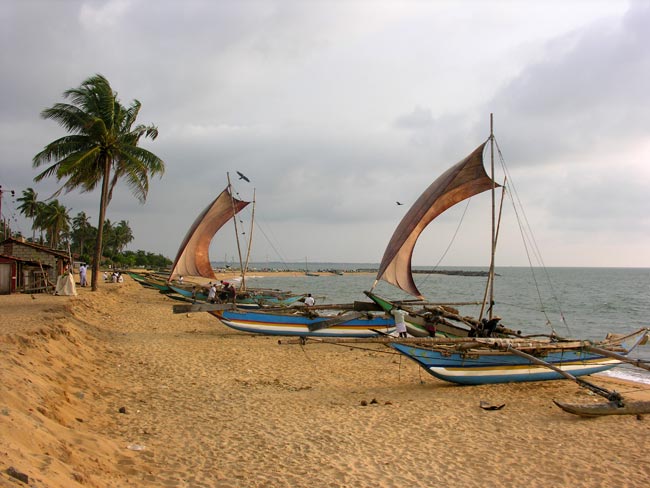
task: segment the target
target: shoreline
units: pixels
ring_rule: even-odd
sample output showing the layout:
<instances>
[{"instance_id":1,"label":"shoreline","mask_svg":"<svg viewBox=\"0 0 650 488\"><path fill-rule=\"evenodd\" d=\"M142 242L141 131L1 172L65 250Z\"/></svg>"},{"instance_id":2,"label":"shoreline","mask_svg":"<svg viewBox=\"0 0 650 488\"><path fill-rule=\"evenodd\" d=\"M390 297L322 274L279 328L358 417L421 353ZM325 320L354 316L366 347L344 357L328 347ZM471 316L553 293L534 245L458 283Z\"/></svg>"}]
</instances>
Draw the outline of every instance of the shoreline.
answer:
<instances>
[{"instance_id":1,"label":"shoreline","mask_svg":"<svg viewBox=\"0 0 650 488\"><path fill-rule=\"evenodd\" d=\"M650 417L616 416L586 420L566 413L551 404L553 399L569 402L596 402L601 400L567 380L469 387L446 384L427 375L418 366L379 347L360 349L330 345L278 345L276 337L248 335L228 328L206 313L172 314L173 300L126 279L122 284L101 284L98 293L77 287L78 297L23 295L0 296L4 321L0 336L2 394L0 398L0 487L16 487L5 472L10 466L29 476L30 485L37 488L141 486L145 487L330 486L388 487L399 486L501 487L520 486L644 486L650 474L645 455L650 445ZM634 399L650 399L648 386L597 375L592 380ZM499 411L487 411L479 408L480 401L506 405Z\"/></svg>"}]
</instances>

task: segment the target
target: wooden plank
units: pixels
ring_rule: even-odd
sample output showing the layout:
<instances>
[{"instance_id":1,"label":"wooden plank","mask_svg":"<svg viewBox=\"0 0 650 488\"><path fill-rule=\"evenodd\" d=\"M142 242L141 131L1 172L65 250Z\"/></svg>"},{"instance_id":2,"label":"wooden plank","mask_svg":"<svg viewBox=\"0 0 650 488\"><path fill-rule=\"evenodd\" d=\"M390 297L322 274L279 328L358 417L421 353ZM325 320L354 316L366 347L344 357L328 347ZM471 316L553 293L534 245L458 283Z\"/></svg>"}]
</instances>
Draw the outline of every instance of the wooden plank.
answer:
<instances>
[{"instance_id":1,"label":"wooden plank","mask_svg":"<svg viewBox=\"0 0 650 488\"><path fill-rule=\"evenodd\" d=\"M314 331L319 330L337 325L350 320L353 320L362 316L366 314L359 312L351 312L349 313L345 313L334 318L322 321L317 322L308 326L310 331Z\"/></svg>"},{"instance_id":2,"label":"wooden plank","mask_svg":"<svg viewBox=\"0 0 650 488\"><path fill-rule=\"evenodd\" d=\"M220 304L198 303L194 304L181 304L173 305L173 313L182 313L205 312L213 311L230 310L234 308L233 303Z\"/></svg>"}]
</instances>

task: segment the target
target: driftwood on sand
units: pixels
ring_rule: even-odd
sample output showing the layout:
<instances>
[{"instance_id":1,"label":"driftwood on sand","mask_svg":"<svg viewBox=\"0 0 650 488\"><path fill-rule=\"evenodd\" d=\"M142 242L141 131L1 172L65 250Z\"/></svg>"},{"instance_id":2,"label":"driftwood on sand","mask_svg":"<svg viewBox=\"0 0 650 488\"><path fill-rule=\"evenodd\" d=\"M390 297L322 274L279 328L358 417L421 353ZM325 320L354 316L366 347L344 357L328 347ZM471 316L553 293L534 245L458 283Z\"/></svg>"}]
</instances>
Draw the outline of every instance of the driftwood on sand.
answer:
<instances>
[{"instance_id":1,"label":"driftwood on sand","mask_svg":"<svg viewBox=\"0 0 650 488\"><path fill-rule=\"evenodd\" d=\"M587 417L592 417L608 415L635 415L650 414L650 401L626 401L621 403L612 401L604 403L584 404L566 403L553 400L556 405L563 410L572 414Z\"/></svg>"}]
</instances>

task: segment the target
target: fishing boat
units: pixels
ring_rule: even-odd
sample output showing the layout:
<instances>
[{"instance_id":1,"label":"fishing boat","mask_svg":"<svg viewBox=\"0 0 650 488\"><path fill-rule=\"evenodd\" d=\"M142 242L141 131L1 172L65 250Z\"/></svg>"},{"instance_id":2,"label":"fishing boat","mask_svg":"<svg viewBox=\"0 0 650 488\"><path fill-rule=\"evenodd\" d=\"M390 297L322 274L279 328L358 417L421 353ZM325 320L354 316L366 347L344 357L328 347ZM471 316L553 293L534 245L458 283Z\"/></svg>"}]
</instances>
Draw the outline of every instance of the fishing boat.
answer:
<instances>
[{"instance_id":1,"label":"fishing boat","mask_svg":"<svg viewBox=\"0 0 650 488\"><path fill-rule=\"evenodd\" d=\"M321 275L320 274L315 272L309 271L307 257L305 259L305 276L313 277L317 277Z\"/></svg>"},{"instance_id":2,"label":"fishing boat","mask_svg":"<svg viewBox=\"0 0 650 488\"><path fill-rule=\"evenodd\" d=\"M611 337L599 342L567 340L552 341L519 339L477 338L455 342L449 342L442 339L438 342L419 344L415 342L406 343L392 342L388 344L395 350L413 360L434 377L449 382L466 385L475 385L514 382L523 382L562 379L567 373L576 378L605 371L621 364L620 360L599 352L594 352L594 348L602 348L610 352L625 356L636 347L647 339L648 329L641 329L623 337Z\"/></svg>"},{"instance_id":3,"label":"fishing boat","mask_svg":"<svg viewBox=\"0 0 650 488\"><path fill-rule=\"evenodd\" d=\"M228 222L232 219L240 263L241 277L229 281L232 285L236 285L237 296L241 298L241 304L253 305L263 302L290 304L304 297L304 294L294 294L278 290L256 289L248 289L246 285L246 277L251 250L255 202L254 193L252 202L235 198L229 174L227 174L228 183L226 188L197 216L180 245L170 273L168 277L168 283L174 287L174 291L184 296L192 296L191 287L181 286L177 283L171 284L182 277L186 277L188 283L198 284L207 280L216 281L217 279L209 257L209 248L217 232ZM244 261L239 236L239 227L237 214L253 202L253 210L249 232L247 252ZM197 299L207 300L207 293L203 294L199 289Z\"/></svg>"},{"instance_id":4,"label":"fishing boat","mask_svg":"<svg viewBox=\"0 0 650 488\"><path fill-rule=\"evenodd\" d=\"M228 185L196 218L180 245L170 273L168 279L170 281L183 277L200 277L215 281L217 278L210 262L209 249L214 236L226 223L232 219L234 223L236 236L238 235L236 215L244 208L251 203L234 197L229 177L228 178Z\"/></svg>"},{"instance_id":5,"label":"fishing boat","mask_svg":"<svg viewBox=\"0 0 650 488\"><path fill-rule=\"evenodd\" d=\"M238 307L245 308L259 308L265 306L289 306L298 301L303 299L304 295L293 295L283 292L275 292L272 290L263 291L257 290L258 291L238 292L235 297L235 302ZM202 301L208 301L208 295L203 287L195 287L195 289L170 285L169 288L174 292L186 298ZM220 299L218 295L215 300L218 303L225 303L232 300L224 299Z\"/></svg>"},{"instance_id":6,"label":"fishing boat","mask_svg":"<svg viewBox=\"0 0 650 488\"><path fill-rule=\"evenodd\" d=\"M129 271L127 274L130 277L135 281L143 286L155 289L163 293L168 293L172 291L168 283L165 279L158 276L153 275L149 274L142 274Z\"/></svg>"},{"instance_id":7,"label":"fishing boat","mask_svg":"<svg viewBox=\"0 0 650 488\"><path fill-rule=\"evenodd\" d=\"M259 334L278 335L337 337L370 337L382 334L390 334L395 328L394 320L383 313L377 314L370 311L340 310L338 315L321 316L315 307L309 307L303 310L289 306L303 299L305 295L293 295L277 291L270 293L266 290L248 290L245 285L245 275L250 254L250 236L246 262L242 259L241 246L237 237L237 244L242 272L242 279L233 304L205 304L173 307L176 314L197 311L207 311L228 326L238 330ZM208 249L211 241L215 234L228 220L233 219L237 236L238 236L236 214L250 203L234 198L228 176L228 187L198 216L188 232L180 247L169 277L170 282L173 278L184 276L195 276L216 280L208 255ZM169 284L177 293L192 297L192 291ZM252 311L247 309L261 306L269 306L281 308L274 310ZM199 298L199 291L195 290L195 298ZM334 307L329 306L328 310L331 314Z\"/></svg>"},{"instance_id":8,"label":"fishing boat","mask_svg":"<svg viewBox=\"0 0 650 488\"><path fill-rule=\"evenodd\" d=\"M405 317L408 333L415 337L426 337L435 334L447 337L466 337L483 333L481 329L484 323L481 318L463 317L457 311L456 306L485 303L488 297L486 293L483 302L435 303L427 302L415 283L411 264L413 252L418 238L427 226L437 217L454 205L488 190L494 191L501 186L488 175L483 165L483 155L488 139L463 160L450 168L438 178L426 189L401 220L387 246L381 261L375 281L370 291L363 292L387 312L399 306L409 314ZM379 281L383 281L413 296L415 300L390 300L373 293ZM496 323L491 333L509 336L517 333ZM488 276L488 289L492 290L492 284L494 268L491 266ZM480 314L487 308L491 314L492 308L484 307Z\"/></svg>"},{"instance_id":9,"label":"fishing boat","mask_svg":"<svg viewBox=\"0 0 650 488\"><path fill-rule=\"evenodd\" d=\"M417 200L401 221L389 242L381 262L375 282L367 295L386 311L406 303L382 299L373 293L375 286L382 280L415 297L420 306L418 311L413 310L407 319L416 335L444 335L449 337L433 339L393 339L387 344L398 352L413 360L433 376L449 382L471 385L558 379L563 377L575 380L611 400L619 401L620 397L578 378L610 369L623 362L635 363L627 356L633 349L647 341L648 329L641 329L624 336L610 336L597 343L562 338L554 332L525 337L521 331L509 329L501 325L501 318L494 313L495 305L493 289L495 252L498 232L495 193L497 188L506 189L506 182L499 184L485 171L483 155L488 144L491 150L491 172L494 176L494 148L495 142L491 116L490 121L490 136L468 156L450 168L434 181ZM492 220L491 259L486 287L478 317L463 317L442 307L424 303L424 298L413 280L411 260L416 241L422 232L435 218L454 205L487 190L492 191Z\"/></svg>"},{"instance_id":10,"label":"fishing boat","mask_svg":"<svg viewBox=\"0 0 650 488\"><path fill-rule=\"evenodd\" d=\"M311 337L334 337L365 338L391 334L395 329L394 319L383 313L378 315L368 311L351 309L340 311L335 315L323 315L317 311L339 309L339 305L332 305L333 308L326 307L304 307L292 310L261 311L227 310L216 310L208 312L228 326L237 330L252 333L269 335Z\"/></svg>"}]
</instances>

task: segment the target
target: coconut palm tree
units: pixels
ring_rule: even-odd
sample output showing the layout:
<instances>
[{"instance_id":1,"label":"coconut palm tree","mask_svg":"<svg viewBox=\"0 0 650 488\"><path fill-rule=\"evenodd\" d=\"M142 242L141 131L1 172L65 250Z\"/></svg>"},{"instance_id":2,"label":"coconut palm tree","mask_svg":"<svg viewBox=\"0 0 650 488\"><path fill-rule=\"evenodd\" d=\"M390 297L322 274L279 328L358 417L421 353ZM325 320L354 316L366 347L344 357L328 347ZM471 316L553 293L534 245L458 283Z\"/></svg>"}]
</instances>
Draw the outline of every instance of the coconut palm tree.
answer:
<instances>
[{"instance_id":1,"label":"coconut palm tree","mask_svg":"<svg viewBox=\"0 0 650 488\"><path fill-rule=\"evenodd\" d=\"M114 233L115 245L115 249L117 253L122 253L124 249L129 243L133 241L134 237L131 229L129 225L128 221L122 220L113 228Z\"/></svg>"},{"instance_id":2,"label":"coconut palm tree","mask_svg":"<svg viewBox=\"0 0 650 488\"><path fill-rule=\"evenodd\" d=\"M104 223L103 230L103 234L102 238L103 244L102 254L109 257L115 254L115 238L114 227L112 223L108 218Z\"/></svg>"},{"instance_id":3,"label":"coconut palm tree","mask_svg":"<svg viewBox=\"0 0 650 488\"><path fill-rule=\"evenodd\" d=\"M56 161L44 171L35 177L36 182L52 175L64 183L54 196L64 190L68 192L78 188L83 192L93 191L101 182L100 206L97 237L92 266L92 291L97 290L102 244L103 227L107 208L114 188L118 180L124 180L141 203L145 203L149 187L149 177L155 175L161 176L164 172L164 162L154 154L138 146L141 137L155 139L159 133L156 126L134 125L141 107L140 101L134 100L129 107L122 106L106 78L98 74L87 79L77 88L68 90L62 95L72 103L58 103L42 112L41 117L57 121L70 134L52 142L33 158L33 166L38 167L52 161Z\"/></svg>"},{"instance_id":4,"label":"coconut palm tree","mask_svg":"<svg viewBox=\"0 0 650 488\"><path fill-rule=\"evenodd\" d=\"M33 218L33 227L34 231L38 230L40 235L39 238L38 243L42 245L45 244L43 235L47 228L47 222L49 211L47 204L41 201L36 202L36 207L35 212ZM36 242L35 238L32 239Z\"/></svg>"},{"instance_id":5,"label":"coconut palm tree","mask_svg":"<svg viewBox=\"0 0 650 488\"><path fill-rule=\"evenodd\" d=\"M79 254L84 255L84 245L86 241L90 239L93 234L89 218L84 211L80 211L72 220L72 229L73 231L72 236L74 243L79 246Z\"/></svg>"},{"instance_id":6,"label":"coconut palm tree","mask_svg":"<svg viewBox=\"0 0 650 488\"><path fill-rule=\"evenodd\" d=\"M47 204L41 202L36 218L36 222L39 228L45 230L48 240L49 246L54 249L58 246L61 234L67 232L70 228L70 219L67 208L59 203L56 199Z\"/></svg>"},{"instance_id":7,"label":"coconut palm tree","mask_svg":"<svg viewBox=\"0 0 650 488\"><path fill-rule=\"evenodd\" d=\"M32 227L33 233L32 240L35 240L35 233L36 229L35 224L35 219L39 208L38 195L33 188L28 188L22 192L22 196L16 200L22 203L16 208L27 218L32 219Z\"/></svg>"}]
</instances>

